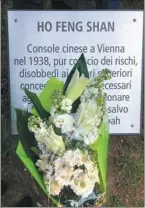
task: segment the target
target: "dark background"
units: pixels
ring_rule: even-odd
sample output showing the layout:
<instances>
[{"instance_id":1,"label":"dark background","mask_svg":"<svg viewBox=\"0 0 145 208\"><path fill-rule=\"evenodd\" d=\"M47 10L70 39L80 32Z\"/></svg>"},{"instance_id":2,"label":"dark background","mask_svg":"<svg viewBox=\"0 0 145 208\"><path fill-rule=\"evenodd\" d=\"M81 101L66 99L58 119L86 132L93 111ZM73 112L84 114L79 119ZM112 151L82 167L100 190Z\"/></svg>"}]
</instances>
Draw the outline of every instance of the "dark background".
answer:
<instances>
[{"instance_id":1,"label":"dark background","mask_svg":"<svg viewBox=\"0 0 145 208\"><path fill-rule=\"evenodd\" d=\"M8 97L8 83L7 60L6 17L6 13L7 9L14 9L13 4L11 0L6 0L1 2L2 6L2 53L1 57L2 61L1 70L2 75L1 92L2 105L1 112L2 134L1 149L2 179L4 181L2 188L3 195L2 196L2 207L13 207L22 200L25 196L31 197L34 206L39 206L39 203L46 207L48 203L48 200L43 194L32 178L22 164L17 158L15 154L15 150L17 143L17 138L12 138L10 131L10 118L9 111L10 105ZM109 166L108 171L108 201L107 206L114 207L144 207L144 139L143 134L139 136L114 136L110 138L110 141L108 157L108 162ZM77 7L77 9L96 9L94 8L108 9L105 0L104 0L102 4L91 0L78 0L77 5L71 2L71 7ZM36 9L41 7L41 9L61 9L71 9L68 5L64 5L62 1L57 2L53 0L53 2L47 0L44 4L42 0L40 6L37 0L34 0L36 5L32 4L32 9ZM135 10L144 8L143 0L121 0L117 9L133 9ZM17 8L22 8L30 6L30 0L28 0L29 4L22 5L19 0L14 0L15 6ZM27 197L22 206L32 205L30 200Z\"/></svg>"}]
</instances>

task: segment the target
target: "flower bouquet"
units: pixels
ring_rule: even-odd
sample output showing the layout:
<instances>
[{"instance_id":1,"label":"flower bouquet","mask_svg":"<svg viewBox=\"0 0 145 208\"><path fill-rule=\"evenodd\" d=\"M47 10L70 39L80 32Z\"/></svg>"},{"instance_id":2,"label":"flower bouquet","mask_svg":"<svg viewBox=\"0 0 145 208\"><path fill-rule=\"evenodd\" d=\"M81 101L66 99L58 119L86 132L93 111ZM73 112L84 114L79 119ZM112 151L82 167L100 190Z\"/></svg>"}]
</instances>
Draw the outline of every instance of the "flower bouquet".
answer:
<instances>
[{"instance_id":1,"label":"flower bouquet","mask_svg":"<svg viewBox=\"0 0 145 208\"><path fill-rule=\"evenodd\" d=\"M107 160L108 138L108 121L106 113L105 102L106 95L103 91L104 80L110 79L110 71L107 69L102 70L97 77L89 79L89 74L83 53L69 74L65 83L53 77L48 82L38 98L36 94L26 89L24 90L26 94L31 101L33 105L31 112L26 111L28 110L15 109L17 117L17 128L19 136L19 143L16 152L19 157L23 162L26 167L46 194L52 200L52 206L73 207L82 207L99 206L105 201L106 189L106 174Z\"/></svg>"}]
</instances>

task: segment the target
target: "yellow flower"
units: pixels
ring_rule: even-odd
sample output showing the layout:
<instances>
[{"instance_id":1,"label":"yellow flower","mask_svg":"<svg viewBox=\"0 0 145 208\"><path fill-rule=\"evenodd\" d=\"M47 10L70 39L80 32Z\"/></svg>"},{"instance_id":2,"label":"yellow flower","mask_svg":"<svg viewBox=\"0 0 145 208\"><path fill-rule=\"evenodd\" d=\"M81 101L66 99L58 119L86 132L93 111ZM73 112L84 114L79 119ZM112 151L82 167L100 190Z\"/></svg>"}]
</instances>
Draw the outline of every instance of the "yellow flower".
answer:
<instances>
[{"instance_id":1,"label":"yellow flower","mask_svg":"<svg viewBox=\"0 0 145 208\"><path fill-rule=\"evenodd\" d=\"M74 102L77 98L81 97L80 96L83 92L87 85L89 81L89 79L83 76L85 75L83 73L80 78L79 73L79 71L77 70L75 70L75 72L69 84L65 95L67 99L68 98L70 99Z\"/></svg>"}]
</instances>

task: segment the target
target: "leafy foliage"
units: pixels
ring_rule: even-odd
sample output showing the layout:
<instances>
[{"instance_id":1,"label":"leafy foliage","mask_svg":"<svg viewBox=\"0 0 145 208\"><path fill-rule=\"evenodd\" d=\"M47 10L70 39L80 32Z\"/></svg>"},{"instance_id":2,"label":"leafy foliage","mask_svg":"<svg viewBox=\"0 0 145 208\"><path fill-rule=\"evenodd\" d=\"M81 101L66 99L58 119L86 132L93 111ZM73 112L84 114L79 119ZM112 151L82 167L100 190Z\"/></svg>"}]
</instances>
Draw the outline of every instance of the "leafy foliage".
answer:
<instances>
[{"instance_id":1,"label":"leafy foliage","mask_svg":"<svg viewBox=\"0 0 145 208\"><path fill-rule=\"evenodd\" d=\"M79 72L80 77L83 73L85 77L89 78L89 73L87 67L87 65L85 59L84 54L81 54L81 55L78 60L77 62L71 71L68 77L67 78L67 79L64 86L63 94L65 94L68 86L71 80L73 75L74 75L76 68ZM72 104L72 108L71 113L75 113L77 110L80 103L80 98L79 98Z\"/></svg>"},{"instance_id":2,"label":"leafy foliage","mask_svg":"<svg viewBox=\"0 0 145 208\"><path fill-rule=\"evenodd\" d=\"M78 107L80 104L81 102L79 97L72 105L71 113L75 113L77 111Z\"/></svg>"},{"instance_id":3,"label":"leafy foliage","mask_svg":"<svg viewBox=\"0 0 145 208\"><path fill-rule=\"evenodd\" d=\"M47 83L44 89L43 90L40 94L39 99L44 109L48 112L49 112L52 105L52 99L53 93L57 90L63 90L63 86L64 86L63 82L59 80L54 77L52 77ZM36 110L34 107L32 110L32 114L38 115L37 114Z\"/></svg>"},{"instance_id":4,"label":"leafy foliage","mask_svg":"<svg viewBox=\"0 0 145 208\"><path fill-rule=\"evenodd\" d=\"M39 150L36 146L32 147L31 146L31 150L35 153L35 155L39 156L40 151Z\"/></svg>"},{"instance_id":5,"label":"leafy foliage","mask_svg":"<svg viewBox=\"0 0 145 208\"><path fill-rule=\"evenodd\" d=\"M34 135L29 130L27 126L28 119L31 114L18 109L16 109L17 119L17 126L20 139L20 145L18 145L18 149L17 153L20 158L44 191L53 201L58 206L57 200L65 206L70 206L70 200L79 202L79 205L93 205L96 199L96 195L92 195L89 199L83 200L75 194L69 187L65 187L59 198L49 196L49 193L46 192L45 186L43 180L36 167L34 163L38 152L36 146ZM85 77L89 78L89 74L87 68L84 55L82 54L73 68L68 77L66 81L65 85L60 81L55 78L51 78L48 82L45 88L41 93L39 99L36 94L31 92L26 89L25 90L26 95L29 97L34 106L32 110L32 114L39 115L43 119L49 119L50 115L49 111L53 103L52 100L52 96L55 90L61 90L64 96L70 81L76 69L78 70L80 75L84 74ZM101 183L100 191L106 192L106 174L107 158L108 136L108 131L107 126L105 123L101 128L101 133L102 133L98 139L94 144L90 146L89 153L92 159L97 162L99 167L100 173L100 177ZM87 146L83 146L82 141L78 142L74 141L70 142L66 140L65 143L66 149L73 149L77 147L84 152ZM73 104L72 109L72 113L76 112L77 109L80 103L79 97ZM54 132L58 135L61 135L61 130L53 125ZM47 122L49 123L51 119ZM95 190L95 194L97 193Z\"/></svg>"},{"instance_id":6,"label":"leafy foliage","mask_svg":"<svg viewBox=\"0 0 145 208\"><path fill-rule=\"evenodd\" d=\"M36 156L31 149L31 147L36 146L36 141L34 137L34 134L33 133L29 131L28 126L28 118L32 115L26 111L24 111L19 109L15 109L17 117L17 128L19 136L19 138L24 149L27 154L32 160L33 161L35 162L36 160Z\"/></svg>"},{"instance_id":7,"label":"leafy foliage","mask_svg":"<svg viewBox=\"0 0 145 208\"><path fill-rule=\"evenodd\" d=\"M31 92L25 88L24 90L26 94L30 99L34 106L37 112L42 119L47 118L51 117L50 116L50 112L49 114L43 107L39 99L36 94Z\"/></svg>"},{"instance_id":8,"label":"leafy foliage","mask_svg":"<svg viewBox=\"0 0 145 208\"><path fill-rule=\"evenodd\" d=\"M69 84L69 81L70 83L72 77L75 72L76 69L78 69L80 75L80 77L83 73L85 77L89 78L89 73L87 67L87 65L85 59L84 54L81 54L81 55L78 60L77 62L69 74L69 76L68 76L64 86L63 94L65 94L66 91Z\"/></svg>"},{"instance_id":9,"label":"leafy foliage","mask_svg":"<svg viewBox=\"0 0 145 208\"><path fill-rule=\"evenodd\" d=\"M90 147L98 156L98 163L100 171L100 176L101 182L100 184L102 191L106 191L106 181L107 165L107 158L108 146L109 134L109 130L108 123L105 123L100 126L100 135L99 137L94 144L90 145Z\"/></svg>"},{"instance_id":10,"label":"leafy foliage","mask_svg":"<svg viewBox=\"0 0 145 208\"><path fill-rule=\"evenodd\" d=\"M55 197L51 197L47 191L45 186L44 183L43 179L37 168L35 164L32 160L32 159L29 158L24 149L20 141L19 140L19 144L18 144L16 152L19 157L25 165L26 167L30 172L40 186L46 195L50 196L49 197L52 201L55 206L59 205L58 204L58 200L55 199Z\"/></svg>"}]
</instances>

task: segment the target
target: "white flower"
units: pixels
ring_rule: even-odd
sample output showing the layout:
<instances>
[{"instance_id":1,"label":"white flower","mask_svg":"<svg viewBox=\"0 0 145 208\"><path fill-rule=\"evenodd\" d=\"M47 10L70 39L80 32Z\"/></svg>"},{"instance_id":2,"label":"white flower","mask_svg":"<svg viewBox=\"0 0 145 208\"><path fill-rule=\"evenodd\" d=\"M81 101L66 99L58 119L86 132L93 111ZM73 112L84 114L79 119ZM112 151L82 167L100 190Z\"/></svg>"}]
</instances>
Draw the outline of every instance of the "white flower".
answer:
<instances>
[{"instance_id":1,"label":"white flower","mask_svg":"<svg viewBox=\"0 0 145 208\"><path fill-rule=\"evenodd\" d=\"M75 167L77 164L78 166L84 164L82 162L83 152L79 149L77 147L77 149L73 151L74 150L69 150L64 153L63 158L64 161L70 165L68 166Z\"/></svg>"},{"instance_id":2,"label":"white flower","mask_svg":"<svg viewBox=\"0 0 145 208\"><path fill-rule=\"evenodd\" d=\"M74 151L74 155L75 165L83 165L84 163L82 161L83 156L83 152L79 149L78 148ZM73 158L72 159L73 161Z\"/></svg>"},{"instance_id":3,"label":"white flower","mask_svg":"<svg viewBox=\"0 0 145 208\"><path fill-rule=\"evenodd\" d=\"M101 113L100 114L101 117L95 116L95 126L99 127L97 126L99 126L101 122L101 118L103 114L103 112Z\"/></svg>"},{"instance_id":4,"label":"white flower","mask_svg":"<svg viewBox=\"0 0 145 208\"><path fill-rule=\"evenodd\" d=\"M48 129L48 127L46 123L47 122L43 122L43 121L39 123L41 129Z\"/></svg>"},{"instance_id":5,"label":"white flower","mask_svg":"<svg viewBox=\"0 0 145 208\"><path fill-rule=\"evenodd\" d=\"M74 164L74 166L78 165L78 167L84 165L85 168L89 176L94 182L94 183L99 182L99 176L98 169L96 165L91 159L88 153L88 151L83 152L79 149L78 148L74 151L73 151L74 156L72 156L72 158L70 162Z\"/></svg>"},{"instance_id":6,"label":"white flower","mask_svg":"<svg viewBox=\"0 0 145 208\"><path fill-rule=\"evenodd\" d=\"M40 128L38 128L35 132L35 137L37 141L43 143L47 148L49 150L57 154L65 149L64 143L62 137L63 136L60 136L56 135L53 129L52 125L48 127L45 122L44 122L40 124Z\"/></svg>"},{"instance_id":7,"label":"white flower","mask_svg":"<svg viewBox=\"0 0 145 208\"><path fill-rule=\"evenodd\" d=\"M70 166L69 163L66 162L63 158L63 157L61 158L57 158L59 159L55 160L55 166L54 164L55 172L55 180L59 182L57 183L60 184L61 186L65 186L63 185L67 186L69 185L70 179L72 175L73 171L73 167Z\"/></svg>"},{"instance_id":8,"label":"white flower","mask_svg":"<svg viewBox=\"0 0 145 208\"><path fill-rule=\"evenodd\" d=\"M86 99L84 95L83 94L80 98L81 103L86 102Z\"/></svg>"},{"instance_id":9,"label":"white flower","mask_svg":"<svg viewBox=\"0 0 145 208\"><path fill-rule=\"evenodd\" d=\"M63 187L53 178L52 180L48 181L44 178L44 181L46 188L50 195L57 196L59 195Z\"/></svg>"},{"instance_id":10,"label":"white flower","mask_svg":"<svg viewBox=\"0 0 145 208\"><path fill-rule=\"evenodd\" d=\"M56 127L61 128L62 132L62 133L66 133L72 131L73 129L74 119L71 115L65 114L61 115L56 115L54 118L54 123Z\"/></svg>"},{"instance_id":11,"label":"white flower","mask_svg":"<svg viewBox=\"0 0 145 208\"><path fill-rule=\"evenodd\" d=\"M94 76L93 78L89 79L88 87L89 87L95 84L96 83L95 78Z\"/></svg>"},{"instance_id":12,"label":"white flower","mask_svg":"<svg viewBox=\"0 0 145 208\"><path fill-rule=\"evenodd\" d=\"M108 119L109 120L107 112L103 115L103 123L108 123Z\"/></svg>"},{"instance_id":13,"label":"white flower","mask_svg":"<svg viewBox=\"0 0 145 208\"><path fill-rule=\"evenodd\" d=\"M70 112L72 108L72 105L73 101L71 99L67 98L66 98L62 100L61 103L61 109L67 112L67 113L71 113Z\"/></svg>"},{"instance_id":14,"label":"white flower","mask_svg":"<svg viewBox=\"0 0 145 208\"><path fill-rule=\"evenodd\" d=\"M57 109L53 106L52 106L50 110L50 113L53 117L55 114Z\"/></svg>"},{"instance_id":15,"label":"white flower","mask_svg":"<svg viewBox=\"0 0 145 208\"><path fill-rule=\"evenodd\" d=\"M91 166L91 172L93 169L93 164L94 164L91 160L89 156L87 151L84 153L82 153L81 162L80 160L80 165L84 165L87 170L89 166L90 168Z\"/></svg>"},{"instance_id":16,"label":"white flower","mask_svg":"<svg viewBox=\"0 0 145 208\"><path fill-rule=\"evenodd\" d=\"M85 167L87 170L88 174L92 173L94 170L94 163L91 161L89 160L85 162Z\"/></svg>"},{"instance_id":17,"label":"white flower","mask_svg":"<svg viewBox=\"0 0 145 208\"><path fill-rule=\"evenodd\" d=\"M98 89L96 88L92 88L92 94L97 95L98 91Z\"/></svg>"},{"instance_id":18,"label":"white flower","mask_svg":"<svg viewBox=\"0 0 145 208\"><path fill-rule=\"evenodd\" d=\"M100 183L99 174L99 173L98 169L96 165L94 166L93 167L93 168L92 172L89 166L89 163L87 167L86 165L88 172L89 178L95 182L93 183ZM92 168L92 167L91 167L91 168Z\"/></svg>"},{"instance_id":19,"label":"white flower","mask_svg":"<svg viewBox=\"0 0 145 208\"><path fill-rule=\"evenodd\" d=\"M43 122L41 118L33 115L34 116L30 116L28 119L28 127L29 131L33 132L37 131L38 127L38 125L39 127L42 122Z\"/></svg>"},{"instance_id":20,"label":"white flower","mask_svg":"<svg viewBox=\"0 0 145 208\"><path fill-rule=\"evenodd\" d=\"M80 99L82 103L85 102L90 102L90 100L92 100L96 101L96 99L98 95L98 89L94 87L89 87L87 86L80 98Z\"/></svg>"},{"instance_id":21,"label":"white flower","mask_svg":"<svg viewBox=\"0 0 145 208\"><path fill-rule=\"evenodd\" d=\"M77 149L73 151L71 150L66 151L63 156L63 160L67 163L70 165L68 166L75 167L76 165L80 166L78 165L82 165L82 164L81 160L82 162L83 152L79 149L77 147Z\"/></svg>"},{"instance_id":22,"label":"white flower","mask_svg":"<svg viewBox=\"0 0 145 208\"><path fill-rule=\"evenodd\" d=\"M53 173L54 170L52 166L49 166L49 170L47 171L45 176L47 180L51 180Z\"/></svg>"},{"instance_id":23,"label":"white flower","mask_svg":"<svg viewBox=\"0 0 145 208\"><path fill-rule=\"evenodd\" d=\"M37 142L38 147L41 152L43 155L48 154L48 149L45 144L39 141L40 142Z\"/></svg>"},{"instance_id":24,"label":"white flower","mask_svg":"<svg viewBox=\"0 0 145 208\"><path fill-rule=\"evenodd\" d=\"M49 165L49 159L48 161L49 156L47 153L46 155L42 155L41 154L40 159L37 160L36 164L39 168L41 172L42 171L45 175L46 173L46 178L50 180L53 172L53 167L50 163Z\"/></svg>"},{"instance_id":25,"label":"white flower","mask_svg":"<svg viewBox=\"0 0 145 208\"><path fill-rule=\"evenodd\" d=\"M83 170L79 169L76 169L73 174L73 177L70 183L70 186L76 195L86 197L91 194L93 190L95 185L94 181L89 178L87 172L86 174Z\"/></svg>"},{"instance_id":26,"label":"white flower","mask_svg":"<svg viewBox=\"0 0 145 208\"><path fill-rule=\"evenodd\" d=\"M37 144L40 150L44 149L45 147L44 143L41 143L40 140Z\"/></svg>"},{"instance_id":27,"label":"white flower","mask_svg":"<svg viewBox=\"0 0 145 208\"><path fill-rule=\"evenodd\" d=\"M93 144L98 138L98 129L99 128L95 127L91 130L91 132L86 135L84 135L84 143L87 145Z\"/></svg>"},{"instance_id":28,"label":"white flower","mask_svg":"<svg viewBox=\"0 0 145 208\"><path fill-rule=\"evenodd\" d=\"M74 156L75 158L75 154L74 151L70 150L69 150L65 152L63 156L63 160L67 162L65 163L69 163L70 166L73 167L77 164L76 163Z\"/></svg>"},{"instance_id":29,"label":"white flower","mask_svg":"<svg viewBox=\"0 0 145 208\"><path fill-rule=\"evenodd\" d=\"M74 102L76 99L80 97L87 85L89 81L89 79L82 74L80 77L79 72L76 68L74 75L73 73L73 77L72 77L67 89L65 96L70 99Z\"/></svg>"},{"instance_id":30,"label":"white flower","mask_svg":"<svg viewBox=\"0 0 145 208\"><path fill-rule=\"evenodd\" d=\"M72 207L79 207L79 203L77 201L71 200L70 205Z\"/></svg>"},{"instance_id":31,"label":"white flower","mask_svg":"<svg viewBox=\"0 0 145 208\"><path fill-rule=\"evenodd\" d=\"M78 147L76 150L69 150L65 152L62 158L65 163L69 164L69 166L74 167L77 165L78 166L84 165L84 166L88 163L92 163L92 161L90 159L87 150L86 152L82 152ZM58 160L59 161L58 164L60 163L62 163ZM58 169L60 168L58 165Z\"/></svg>"},{"instance_id":32,"label":"white flower","mask_svg":"<svg viewBox=\"0 0 145 208\"><path fill-rule=\"evenodd\" d=\"M44 172L45 171L49 169L49 166L48 161L42 160L37 160L36 164L39 168L40 170Z\"/></svg>"},{"instance_id":33,"label":"white flower","mask_svg":"<svg viewBox=\"0 0 145 208\"><path fill-rule=\"evenodd\" d=\"M102 107L98 106L96 102L93 100L89 100L88 102L84 102L80 104L77 112L75 116L75 125L77 129L78 138L74 138L80 140L85 140L85 142L88 146L90 140L90 143L94 142L97 138L98 134L98 130L97 127L101 124L101 120L103 115ZM96 131L95 129L96 126Z\"/></svg>"},{"instance_id":34,"label":"white flower","mask_svg":"<svg viewBox=\"0 0 145 208\"><path fill-rule=\"evenodd\" d=\"M82 103L79 105L78 112L77 112L75 120L76 120L76 126L80 128L84 128L85 132L86 130L90 131L95 122L94 121L94 116L93 114L93 118L90 112L89 113L87 109L88 105L86 101L85 103Z\"/></svg>"},{"instance_id":35,"label":"white flower","mask_svg":"<svg viewBox=\"0 0 145 208\"><path fill-rule=\"evenodd\" d=\"M89 136L84 136L84 143L87 145L93 144L96 140L96 137L94 135L90 134Z\"/></svg>"},{"instance_id":36,"label":"white flower","mask_svg":"<svg viewBox=\"0 0 145 208\"><path fill-rule=\"evenodd\" d=\"M83 94L83 96L87 99L88 99L92 96L91 95L89 88L86 88Z\"/></svg>"}]
</instances>

